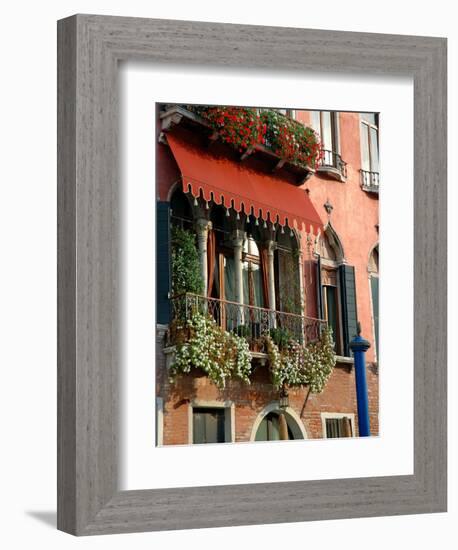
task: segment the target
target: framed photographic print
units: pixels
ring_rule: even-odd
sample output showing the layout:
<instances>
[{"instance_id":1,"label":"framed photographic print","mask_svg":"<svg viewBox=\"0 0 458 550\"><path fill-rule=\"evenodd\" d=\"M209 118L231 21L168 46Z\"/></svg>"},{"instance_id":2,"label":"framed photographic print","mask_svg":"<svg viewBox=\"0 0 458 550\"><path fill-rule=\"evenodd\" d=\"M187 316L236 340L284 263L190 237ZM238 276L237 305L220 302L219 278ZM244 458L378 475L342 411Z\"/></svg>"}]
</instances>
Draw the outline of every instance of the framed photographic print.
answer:
<instances>
[{"instance_id":1,"label":"framed photographic print","mask_svg":"<svg viewBox=\"0 0 458 550\"><path fill-rule=\"evenodd\" d=\"M58 192L59 392L58 529L79 535L431 512L446 510L446 106L446 44L445 39L80 15L59 21L59 149Z\"/></svg>"}]
</instances>

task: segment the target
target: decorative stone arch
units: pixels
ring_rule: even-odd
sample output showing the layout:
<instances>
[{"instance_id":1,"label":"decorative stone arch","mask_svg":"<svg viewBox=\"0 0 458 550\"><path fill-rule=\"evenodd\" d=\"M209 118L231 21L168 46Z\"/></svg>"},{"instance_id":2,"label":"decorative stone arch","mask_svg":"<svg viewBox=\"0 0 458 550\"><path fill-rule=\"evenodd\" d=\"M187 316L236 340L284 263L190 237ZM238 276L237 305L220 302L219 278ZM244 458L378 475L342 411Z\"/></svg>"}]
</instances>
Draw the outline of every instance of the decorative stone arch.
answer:
<instances>
[{"instance_id":1,"label":"decorative stone arch","mask_svg":"<svg viewBox=\"0 0 458 550\"><path fill-rule=\"evenodd\" d=\"M317 255L323 256L321 253L321 249L323 245L323 237L328 242L335 255L335 259L331 260L332 264L339 265L346 263L344 249L341 241L337 233L329 221L324 228L324 233L322 233L316 242L316 251ZM322 257L322 261L326 261L324 257Z\"/></svg>"},{"instance_id":2,"label":"decorative stone arch","mask_svg":"<svg viewBox=\"0 0 458 550\"><path fill-rule=\"evenodd\" d=\"M275 242L280 242L288 239L291 241L292 245L291 249L301 251L302 236L299 231L295 228L290 228L286 227L286 228L277 227L274 237Z\"/></svg>"},{"instance_id":3,"label":"decorative stone arch","mask_svg":"<svg viewBox=\"0 0 458 550\"><path fill-rule=\"evenodd\" d=\"M296 439L309 439L304 425L299 416L290 406L285 409L280 409L279 402L277 401L272 401L258 414L253 425L250 437L251 442L255 441L257 431L261 423L265 416L272 412L283 412L286 417L288 425Z\"/></svg>"},{"instance_id":4,"label":"decorative stone arch","mask_svg":"<svg viewBox=\"0 0 458 550\"><path fill-rule=\"evenodd\" d=\"M168 192L167 199L172 209L172 203L175 197L181 195L184 199L184 200L189 206L191 218L194 219L195 217L195 208L188 194L183 191L180 179L171 186Z\"/></svg>"},{"instance_id":5,"label":"decorative stone arch","mask_svg":"<svg viewBox=\"0 0 458 550\"><path fill-rule=\"evenodd\" d=\"M377 241L371 248L368 255L367 266L367 268L369 275L378 275L379 273L379 266L378 262L379 250L379 242ZM374 266L375 262L374 252L378 253L377 254L376 265L375 264Z\"/></svg>"},{"instance_id":6,"label":"decorative stone arch","mask_svg":"<svg viewBox=\"0 0 458 550\"><path fill-rule=\"evenodd\" d=\"M171 202L172 197L174 194L178 189L182 190L182 186L181 179L179 179L173 183L168 190L167 195L167 202Z\"/></svg>"}]
</instances>

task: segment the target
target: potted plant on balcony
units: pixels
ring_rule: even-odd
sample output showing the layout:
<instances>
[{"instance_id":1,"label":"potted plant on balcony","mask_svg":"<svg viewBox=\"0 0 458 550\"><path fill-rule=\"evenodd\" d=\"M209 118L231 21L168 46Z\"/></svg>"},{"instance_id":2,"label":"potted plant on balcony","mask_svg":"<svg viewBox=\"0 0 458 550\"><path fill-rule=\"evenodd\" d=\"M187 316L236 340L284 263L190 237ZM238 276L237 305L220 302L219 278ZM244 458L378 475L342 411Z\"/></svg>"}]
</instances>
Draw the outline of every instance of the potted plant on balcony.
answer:
<instances>
[{"instance_id":1,"label":"potted plant on balcony","mask_svg":"<svg viewBox=\"0 0 458 550\"><path fill-rule=\"evenodd\" d=\"M169 378L172 384L180 374L187 374L194 368L199 369L205 373L220 389L224 388L228 379L235 378L249 384L252 365L248 342L242 337L233 332L226 331L216 323L211 316L196 312L185 322L189 337L177 345L174 360L169 370Z\"/></svg>"},{"instance_id":2,"label":"potted plant on balcony","mask_svg":"<svg viewBox=\"0 0 458 550\"><path fill-rule=\"evenodd\" d=\"M267 145L280 157L298 166L306 168L315 168L319 163L323 155L322 146L318 136L313 129L282 114L274 110L266 109L261 112L260 117L266 128L265 140Z\"/></svg>"},{"instance_id":3,"label":"potted plant on balcony","mask_svg":"<svg viewBox=\"0 0 458 550\"><path fill-rule=\"evenodd\" d=\"M260 113L258 109L239 107L230 107L218 106L206 107L200 106L191 109L208 122L211 127L218 132L220 139L240 152L254 149L258 145L264 146L271 150L275 155L297 166L307 169L317 167L323 155L322 146L318 136L313 129L282 114L272 109L263 109Z\"/></svg>"},{"instance_id":4,"label":"potted plant on balcony","mask_svg":"<svg viewBox=\"0 0 458 550\"><path fill-rule=\"evenodd\" d=\"M283 347L278 346L271 335L266 337L266 346L269 359L269 364L274 388L278 390L287 387L308 386L311 393L321 393L325 386L334 368L336 361L331 329L327 327L323 330L320 340L304 345L291 338L285 347L283 338Z\"/></svg>"}]
</instances>

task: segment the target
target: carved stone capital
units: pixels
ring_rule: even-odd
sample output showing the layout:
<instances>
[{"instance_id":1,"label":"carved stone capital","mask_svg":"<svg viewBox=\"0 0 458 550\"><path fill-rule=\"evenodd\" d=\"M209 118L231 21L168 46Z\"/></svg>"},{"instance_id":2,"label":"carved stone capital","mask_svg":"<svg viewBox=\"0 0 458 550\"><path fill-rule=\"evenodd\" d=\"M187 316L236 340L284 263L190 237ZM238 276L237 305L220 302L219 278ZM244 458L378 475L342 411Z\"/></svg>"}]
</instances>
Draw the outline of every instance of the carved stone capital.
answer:
<instances>
[{"instance_id":1,"label":"carved stone capital","mask_svg":"<svg viewBox=\"0 0 458 550\"><path fill-rule=\"evenodd\" d=\"M197 239L199 243L205 243L205 249L208 236L208 232L212 225L211 221L203 218L200 218L195 221L195 225L196 229Z\"/></svg>"},{"instance_id":2,"label":"carved stone capital","mask_svg":"<svg viewBox=\"0 0 458 550\"><path fill-rule=\"evenodd\" d=\"M267 252L269 256L273 256L274 252L275 251L277 247L277 243L275 241L271 240L268 240L264 242Z\"/></svg>"},{"instance_id":3,"label":"carved stone capital","mask_svg":"<svg viewBox=\"0 0 458 550\"><path fill-rule=\"evenodd\" d=\"M237 229L238 230L234 230L231 234L231 244L235 247L243 247L243 244L246 237L246 233L244 231Z\"/></svg>"}]
</instances>

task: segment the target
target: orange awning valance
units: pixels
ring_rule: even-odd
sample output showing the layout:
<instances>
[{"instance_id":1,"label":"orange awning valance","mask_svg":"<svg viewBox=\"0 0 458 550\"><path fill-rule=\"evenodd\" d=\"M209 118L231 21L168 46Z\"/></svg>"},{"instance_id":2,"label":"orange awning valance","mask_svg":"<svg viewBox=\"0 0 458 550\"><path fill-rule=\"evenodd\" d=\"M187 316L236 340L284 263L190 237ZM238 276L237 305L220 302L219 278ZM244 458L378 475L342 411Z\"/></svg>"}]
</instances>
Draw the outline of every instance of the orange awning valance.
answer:
<instances>
[{"instance_id":1,"label":"orange awning valance","mask_svg":"<svg viewBox=\"0 0 458 550\"><path fill-rule=\"evenodd\" d=\"M167 139L182 175L183 191L192 193L195 198L201 196L207 201L214 201L241 212L250 213L259 218L303 231L317 234L322 225L320 218L305 190L294 186L277 177L249 169L242 164L221 156L216 156L189 142L175 135L168 134Z\"/></svg>"}]
</instances>

